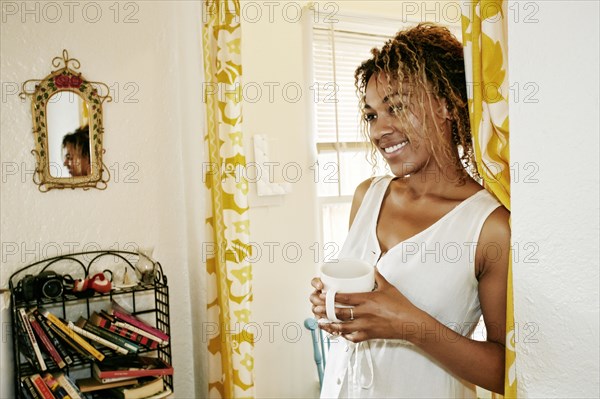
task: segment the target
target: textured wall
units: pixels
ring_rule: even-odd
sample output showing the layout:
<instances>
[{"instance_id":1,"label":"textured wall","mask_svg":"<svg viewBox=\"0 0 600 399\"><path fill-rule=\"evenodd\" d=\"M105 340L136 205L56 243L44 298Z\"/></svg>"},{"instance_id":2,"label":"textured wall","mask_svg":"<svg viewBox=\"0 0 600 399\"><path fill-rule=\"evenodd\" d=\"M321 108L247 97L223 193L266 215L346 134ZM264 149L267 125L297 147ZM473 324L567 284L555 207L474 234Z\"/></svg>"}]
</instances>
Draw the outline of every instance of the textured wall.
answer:
<instances>
[{"instance_id":1,"label":"textured wall","mask_svg":"<svg viewBox=\"0 0 600 399\"><path fill-rule=\"evenodd\" d=\"M205 346L194 351L191 314L199 321L205 305L201 281L199 252L203 222L199 209L203 201L200 178L202 146L202 104L198 89L201 85L200 5L189 2L175 8L165 3L76 2L72 12L62 2L52 2L54 9L43 2L3 2L1 33L1 77L2 81L1 140L2 183L1 187L2 249L1 283L4 287L11 270L43 257L76 250L105 248L120 249L152 245L156 247L154 255L163 265L171 286L171 307L176 391L179 397L195 397L195 385L204 386L203 378L196 380L195 376L204 374L201 358ZM15 92L15 86L28 79L45 77L50 71L52 58L61 55L63 47L82 63L82 72L87 79L103 81L112 87L114 102L105 104L105 162L112 175L107 190L69 190L41 193L30 179L35 160L30 153L33 146L29 103L21 103ZM12 381L10 339L7 330L8 312L2 311L3 330L0 360L0 397L11 397Z\"/></svg>"},{"instance_id":2,"label":"textured wall","mask_svg":"<svg viewBox=\"0 0 600 399\"><path fill-rule=\"evenodd\" d=\"M511 103L511 163L519 175L513 173L512 201L513 241L520 252L514 266L516 319L519 335L517 364L520 394L524 397L535 398L549 397L578 398L599 396L599 332L598 298L599 286L598 219L598 86L598 3L582 1L531 2L527 9L522 2L510 1L509 24L510 77L513 99ZM521 95L516 101L515 91Z\"/></svg>"}]
</instances>

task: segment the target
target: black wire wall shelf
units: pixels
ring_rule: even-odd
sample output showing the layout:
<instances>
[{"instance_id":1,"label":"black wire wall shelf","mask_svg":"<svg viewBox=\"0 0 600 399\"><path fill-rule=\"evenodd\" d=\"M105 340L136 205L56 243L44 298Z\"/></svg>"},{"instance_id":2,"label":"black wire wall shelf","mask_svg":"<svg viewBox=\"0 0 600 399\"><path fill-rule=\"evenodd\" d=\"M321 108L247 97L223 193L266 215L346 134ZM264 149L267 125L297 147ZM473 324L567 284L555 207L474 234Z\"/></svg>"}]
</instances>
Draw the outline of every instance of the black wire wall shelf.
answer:
<instances>
[{"instance_id":1,"label":"black wire wall shelf","mask_svg":"<svg viewBox=\"0 0 600 399\"><path fill-rule=\"evenodd\" d=\"M30 309L36 307L51 309L53 314L60 318L73 321L82 316L88 319L95 310L108 308L113 299L129 308L134 316L138 316L170 337L169 291L167 283L167 277L163 272L161 264L141 253L126 251L106 250L81 252L48 258L28 265L14 272L9 279L9 286L11 295L12 337L14 352L14 371L15 395L18 399L27 397L22 393L22 379L41 372L28 361L26 355L24 337L17 324L20 309ZM61 276L68 275L73 279L84 279L95 273L103 273L113 277L124 266L126 272L134 273L139 281L122 287L116 287L105 293L79 294L66 291L54 298L37 297L33 299L23 299L18 283L28 275L36 276L45 271L53 271ZM47 353L43 353L48 368L41 374L62 372L67 375L73 374L91 376L93 360L71 352L72 363L60 369ZM171 339L154 349L143 347L135 354L156 357L172 365ZM151 262L151 280L143 279L135 265L142 257ZM121 356L109 348L98 346L95 348L103 353L106 360ZM163 376L165 384L173 391L173 375ZM96 394L85 394L86 398L101 397Z\"/></svg>"}]
</instances>

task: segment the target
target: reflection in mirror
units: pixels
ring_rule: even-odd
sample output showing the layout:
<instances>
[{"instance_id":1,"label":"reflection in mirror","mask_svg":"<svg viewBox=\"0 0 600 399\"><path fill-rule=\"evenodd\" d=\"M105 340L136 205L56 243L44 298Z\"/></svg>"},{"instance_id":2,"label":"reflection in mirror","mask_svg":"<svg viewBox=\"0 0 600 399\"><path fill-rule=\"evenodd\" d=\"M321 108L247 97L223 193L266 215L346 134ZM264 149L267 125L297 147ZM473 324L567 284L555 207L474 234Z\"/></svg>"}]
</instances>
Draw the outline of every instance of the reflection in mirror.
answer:
<instances>
[{"instance_id":1,"label":"reflection in mirror","mask_svg":"<svg viewBox=\"0 0 600 399\"><path fill-rule=\"evenodd\" d=\"M88 104L76 93L69 91L60 91L51 96L47 105L48 146L50 169L50 176L55 177L71 177L88 176L91 171L91 161L88 120L89 110Z\"/></svg>"},{"instance_id":2,"label":"reflection in mirror","mask_svg":"<svg viewBox=\"0 0 600 399\"><path fill-rule=\"evenodd\" d=\"M68 52L64 49L62 57L55 57L52 62L53 67L63 67L51 72L46 78L40 80L32 79L23 83L21 97L31 97L33 128L35 147L32 152L36 157L36 167L33 179L42 192L58 188L89 188L106 189L110 176L102 161L104 127L103 129L102 107L103 101L111 101L108 85L100 82L87 81L78 70L81 66L78 60L68 57ZM35 82L35 87L30 87Z\"/></svg>"},{"instance_id":3,"label":"reflection in mirror","mask_svg":"<svg viewBox=\"0 0 600 399\"><path fill-rule=\"evenodd\" d=\"M91 172L91 165L89 135L89 128L87 124L85 126L77 129L72 133L68 133L63 137L62 144L64 162L63 164L68 170L69 174L73 177L88 176Z\"/></svg>"}]
</instances>

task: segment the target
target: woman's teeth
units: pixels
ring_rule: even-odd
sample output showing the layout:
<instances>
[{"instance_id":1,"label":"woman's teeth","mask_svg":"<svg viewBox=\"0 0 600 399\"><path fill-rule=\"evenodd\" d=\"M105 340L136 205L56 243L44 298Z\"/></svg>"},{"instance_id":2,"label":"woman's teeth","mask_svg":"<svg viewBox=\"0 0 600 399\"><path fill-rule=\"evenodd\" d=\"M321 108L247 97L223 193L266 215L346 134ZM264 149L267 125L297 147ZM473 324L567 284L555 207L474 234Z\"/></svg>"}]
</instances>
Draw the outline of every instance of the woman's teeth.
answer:
<instances>
[{"instance_id":1,"label":"woman's teeth","mask_svg":"<svg viewBox=\"0 0 600 399\"><path fill-rule=\"evenodd\" d=\"M405 141L403 142L398 144L384 149L385 153L389 154L396 151L405 146L408 142L409 141Z\"/></svg>"}]
</instances>

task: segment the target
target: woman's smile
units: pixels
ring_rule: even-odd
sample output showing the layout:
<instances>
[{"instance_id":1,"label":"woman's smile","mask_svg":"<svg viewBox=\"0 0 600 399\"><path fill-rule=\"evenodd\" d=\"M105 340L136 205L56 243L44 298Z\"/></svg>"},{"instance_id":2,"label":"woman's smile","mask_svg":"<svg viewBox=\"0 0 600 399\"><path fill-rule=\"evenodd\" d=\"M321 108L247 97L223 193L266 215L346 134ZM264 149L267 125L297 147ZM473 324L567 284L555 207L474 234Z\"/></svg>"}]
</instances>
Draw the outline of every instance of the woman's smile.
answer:
<instances>
[{"instance_id":1,"label":"woman's smile","mask_svg":"<svg viewBox=\"0 0 600 399\"><path fill-rule=\"evenodd\" d=\"M395 156L402 152L402 151L406 146L410 142L406 139L404 139L399 142L394 144L393 142L382 145L380 145L380 149L382 150L382 155L387 159Z\"/></svg>"}]
</instances>

